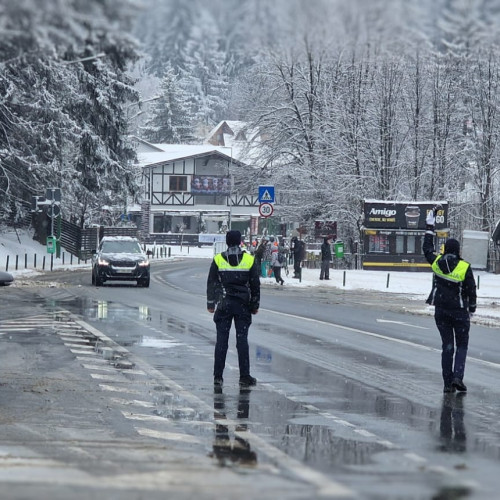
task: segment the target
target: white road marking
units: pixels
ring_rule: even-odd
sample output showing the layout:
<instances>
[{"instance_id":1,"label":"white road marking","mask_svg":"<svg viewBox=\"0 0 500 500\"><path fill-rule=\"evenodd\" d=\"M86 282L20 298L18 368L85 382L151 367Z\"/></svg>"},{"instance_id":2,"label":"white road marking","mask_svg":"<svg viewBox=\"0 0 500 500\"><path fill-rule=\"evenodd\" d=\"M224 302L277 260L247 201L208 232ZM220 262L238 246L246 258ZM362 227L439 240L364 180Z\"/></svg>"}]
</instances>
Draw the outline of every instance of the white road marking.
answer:
<instances>
[{"instance_id":1,"label":"white road marking","mask_svg":"<svg viewBox=\"0 0 500 500\"><path fill-rule=\"evenodd\" d=\"M177 433L168 432L164 431L158 431L150 429L144 428L137 428L136 426L136 431L141 435L146 437L150 437L158 439L174 441L178 441L198 444L202 442L197 438L195 436Z\"/></svg>"},{"instance_id":2,"label":"white road marking","mask_svg":"<svg viewBox=\"0 0 500 500\"><path fill-rule=\"evenodd\" d=\"M90 351L79 349L70 349L70 353L71 352L74 354L86 354L90 356L96 356L97 354L95 351L91 350Z\"/></svg>"},{"instance_id":3,"label":"white road marking","mask_svg":"<svg viewBox=\"0 0 500 500\"><path fill-rule=\"evenodd\" d=\"M387 323L398 324L404 326L420 329L430 330L429 329L429 328L416 325L415 325L401 321L389 320L381 319L377 319L375 320L379 323Z\"/></svg>"},{"instance_id":4,"label":"white road marking","mask_svg":"<svg viewBox=\"0 0 500 500\"><path fill-rule=\"evenodd\" d=\"M93 358L92 359L87 356L76 356L76 359L80 361L91 361L94 363L104 364L109 365L109 361L104 359L95 357Z\"/></svg>"},{"instance_id":5,"label":"white road marking","mask_svg":"<svg viewBox=\"0 0 500 500\"><path fill-rule=\"evenodd\" d=\"M133 394L137 395L141 394L141 392L137 390L126 387L118 387L106 384L99 384L99 387L103 390L111 392L116 392Z\"/></svg>"},{"instance_id":6,"label":"white road marking","mask_svg":"<svg viewBox=\"0 0 500 500\"><path fill-rule=\"evenodd\" d=\"M83 363L82 366L87 369L92 370L99 370L109 372L113 372L113 374L116 370L116 369L108 365L96 365Z\"/></svg>"},{"instance_id":7,"label":"white road marking","mask_svg":"<svg viewBox=\"0 0 500 500\"><path fill-rule=\"evenodd\" d=\"M100 380L111 382L117 382L122 383L127 381L123 378L118 376L94 373L90 373L91 377L95 379Z\"/></svg>"},{"instance_id":8,"label":"white road marking","mask_svg":"<svg viewBox=\"0 0 500 500\"><path fill-rule=\"evenodd\" d=\"M426 346L400 339L394 338L371 332L338 324L292 314L263 309L261 310L278 315L284 316L305 321L308 322L320 324L361 334L379 339L404 345L421 350L438 353L441 354L441 349ZM496 369L500 369L500 364L468 356L467 361L473 362Z\"/></svg>"},{"instance_id":9,"label":"white road marking","mask_svg":"<svg viewBox=\"0 0 500 500\"><path fill-rule=\"evenodd\" d=\"M243 439L252 443L261 451L276 461L278 465L317 488L319 496L340 497L355 497L354 491L332 480L323 474L312 469L299 461L294 459L256 435L249 432L234 431ZM141 365L148 376L163 383L180 396L198 407L213 412L213 407L209 405L192 393L188 391L160 371L141 359ZM183 441L196 438L182 434L160 432L148 429L136 428L137 432L144 436L170 440L175 439ZM76 321L88 331L109 345L118 346L113 340L95 328L81 320ZM103 384L99 384L103 390L134 393L134 391ZM121 349L130 355L130 359L135 358L126 348Z\"/></svg>"},{"instance_id":10,"label":"white road marking","mask_svg":"<svg viewBox=\"0 0 500 500\"><path fill-rule=\"evenodd\" d=\"M129 411L121 411L122 415L126 418L132 420L136 420L146 422L155 422L166 423L170 424L174 421L171 419L157 415L153 415L133 413Z\"/></svg>"},{"instance_id":11,"label":"white road marking","mask_svg":"<svg viewBox=\"0 0 500 500\"><path fill-rule=\"evenodd\" d=\"M132 400L120 398L115 398L111 397L110 400L117 404L126 406L130 406L132 405L141 407L146 408L153 408L157 405L149 401L136 400Z\"/></svg>"},{"instance_id":12,"label":"white road marking","mask_svg":"<svg viewBox=\"0 0 500 500\"><path fill-rule=\"evenodd\" d=\"M35 327L0 327L0 332L6 333L10 332L23 331L32 331L36 329Z\"/></svg>"},{"instance_id":13,"label":"white road marking","mask_svg":"<svg viewBox=\"0 0 500 500\"><path fill-rule=\"evenodd\" d=\"M80 338L82 337L76 335L74 336L66 336L66 333L63 337L63 335L60 335L61 339L65 342L76 342L85 344L89 344L90 341L88 339Z\"/></svg>"}]
</instances>

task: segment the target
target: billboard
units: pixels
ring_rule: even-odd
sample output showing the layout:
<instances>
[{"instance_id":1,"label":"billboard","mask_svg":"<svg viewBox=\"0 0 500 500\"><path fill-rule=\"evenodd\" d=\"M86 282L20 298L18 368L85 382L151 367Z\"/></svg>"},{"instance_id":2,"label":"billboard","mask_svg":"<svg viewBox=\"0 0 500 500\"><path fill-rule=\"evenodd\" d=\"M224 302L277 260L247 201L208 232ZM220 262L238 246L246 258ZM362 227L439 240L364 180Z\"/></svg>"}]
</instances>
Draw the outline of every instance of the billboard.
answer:
<instances>
[{"instance_id":1,"label":"billboard","mask_svg":"<svg viewBox=\"0 0 500 500\"><path fill-rule=\"evenodd\" d=\"M420 230L425 230L426 223L425 222L428 212L433 209L436 205L440 204L441 206L436 215L436 229L448 228L448 203L440 201L418 202L371 201L363 201L363 211L364 219L363 224L364 228L393 229Z\"/></svg>"},{"instance_id":2,"label":"billboard","mask_svg":"<svg viewBox=\"0 0 500 500\"><path fill-rule=\"evenodd\" d=\"M315 239L323 238L327 236L331 236L335 240L337 236L337 222L335 221L316 220L314 223L315 233Z\"/></svg>"},{"instance_id":3,"label":"billboard","mask_svg":"<svg viewBox=\"0 0 500 500\"><path fill-rule=\"evenodd\" d=\"M191 193L199 195L212 195L217 194L226 195L230 195L231 187L229 177L215 176L199 176L193 175L191 183Z\"/></svg>"}]
</instances>

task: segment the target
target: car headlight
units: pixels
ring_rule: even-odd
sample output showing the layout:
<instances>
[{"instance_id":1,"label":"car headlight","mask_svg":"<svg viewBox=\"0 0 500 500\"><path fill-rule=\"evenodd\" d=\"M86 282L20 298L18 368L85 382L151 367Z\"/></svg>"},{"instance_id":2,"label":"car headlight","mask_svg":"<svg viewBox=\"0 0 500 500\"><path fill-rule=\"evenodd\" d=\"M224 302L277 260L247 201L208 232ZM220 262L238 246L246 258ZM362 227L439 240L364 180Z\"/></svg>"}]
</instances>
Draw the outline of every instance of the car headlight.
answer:
<instances>
[{"instance_id":1,"label":"car headlight","mask_svg":"<svg viewBox=\"0 0 500 500\"><path fill-rule=\"evenodd\" d=\"M148 267L150 265L149 260L144 260L146 261L142 261L138 262L138 266L143 267Z\"/></svg>"},{"instance_id":2,"label":"car headlight","mask_svg":"<svg viewBox=\"0 0 500 500\"><path fill-rule=\"evenodd\" d=\"M107 260L100 258L98 260L98 265L103 266L108 266L109 264L109 262Z\"/></svg>"}]
</instances>

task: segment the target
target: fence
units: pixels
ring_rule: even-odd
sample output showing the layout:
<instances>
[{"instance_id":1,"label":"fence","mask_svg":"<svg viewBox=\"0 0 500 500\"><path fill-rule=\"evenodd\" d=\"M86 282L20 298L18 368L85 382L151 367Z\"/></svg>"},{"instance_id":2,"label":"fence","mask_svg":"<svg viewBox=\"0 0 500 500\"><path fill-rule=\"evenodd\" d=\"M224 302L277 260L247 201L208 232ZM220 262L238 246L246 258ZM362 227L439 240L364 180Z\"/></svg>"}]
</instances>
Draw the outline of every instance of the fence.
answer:
<instances>
[{"instance_id":1,"label":"fence","mask_svg":"<svg viewBox=\"0 0 500 500\"><path fill-rule=\"evenodd\" d=\"M5 272L29 269L40 270L53 270L56 265L62 265L87 264L89 259L81 259L75 256L70 253L62 252L60 257L57 257L53 254L48 254L26 253L19 255L7 255L5 262Z\"/></svg>"},{"instance_id":2,"label":"fence","mask_svg":"<svg viewBox=\"0 0 500 500\"><path fill-rule=\"evenodd\" d=\"M70 222L63 219L61 222L61 246L73 255L82 260L90 258L93 250L97 249L98 243L103 236L127 236L138 237L138 230L134 227L110 227L100 226L92 228L82 228Z\"/></svg>"}]
</instances>

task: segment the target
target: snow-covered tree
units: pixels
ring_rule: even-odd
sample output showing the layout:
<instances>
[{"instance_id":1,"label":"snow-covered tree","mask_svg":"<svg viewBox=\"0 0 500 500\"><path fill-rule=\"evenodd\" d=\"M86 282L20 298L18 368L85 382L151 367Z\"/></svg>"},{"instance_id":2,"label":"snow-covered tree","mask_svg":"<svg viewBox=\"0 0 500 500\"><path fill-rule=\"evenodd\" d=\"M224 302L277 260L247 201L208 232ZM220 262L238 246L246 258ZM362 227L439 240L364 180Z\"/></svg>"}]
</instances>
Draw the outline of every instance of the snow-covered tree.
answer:
<instances>
[{"instance_id":1,"label":"snow-covered tree","mask_svg":"<svg viewBox=\"0 0 500 500\"><path fill-rule=\"evenodd\" d=\"M142 129L141 127L140 135L151 142L160 143L189 143L194 141L193 124L194 119L191 113L191 107L184 89L179 85L177 76L174 71L170 66L167 70L159 88L158 98L153 105L150 118Z\"/></svg>"},{"instance_id":2,"label":"snow-covered tree","mask_svg":"<svg viewBox=\"0 0 500 500\"><path fill-rule=\"evenodd\" d=\"M226 53L221 49L220 35L212 17L208 11L200 10L198 22L192 27L191 38L186 47L185 67L181 72L181 84L192 97L192 106L195 118L202 130L207 131L226 116L227 102L228 79L225 70Z\"/></svg>"},{"instance_id":3,"label":"snow-covered tree","mask_svg":"<svg viewBox=\"0 0 500 500\"><path fill-rule=\"evenodd\" d=\"M47 186L61 187L63 191L63 213L68 217L78 216L82 224L87 210L79 200L90 199L89 205L98 205L111 199L103 193L134 189L131 161L136 153L124 140L127 126L122 106L125 101L135 98L132 82L126 74L127 64L137 56L135 42L120 29L130 19L131 7L128 3L113 1L59 0L45 3L42 10L34 0L21 0L17 2L2 2L0 6L3 10L0 20L0 86L2 90L0 101L0 203L5 211L27 209L32 194L42 194Z\"/></svg>"}]
</instances>

